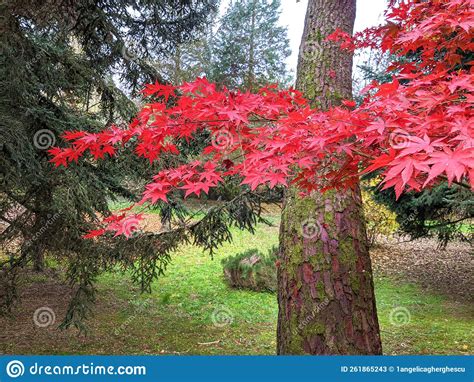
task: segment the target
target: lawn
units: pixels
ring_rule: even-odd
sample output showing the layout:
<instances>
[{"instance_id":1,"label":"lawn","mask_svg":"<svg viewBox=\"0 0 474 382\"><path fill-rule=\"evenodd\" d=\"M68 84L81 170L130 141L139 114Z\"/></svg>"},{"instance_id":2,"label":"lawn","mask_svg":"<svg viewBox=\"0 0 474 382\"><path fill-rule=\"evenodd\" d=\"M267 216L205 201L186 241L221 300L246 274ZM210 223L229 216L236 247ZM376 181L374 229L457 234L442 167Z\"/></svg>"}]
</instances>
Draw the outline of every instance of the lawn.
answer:
<instances>
[{"instance_id":1,"label":"lawn","mask_svg":"<svg viewBox=\"0 0 474 382\"><path fill-rule=\"evenodd\" d=\"M7 331L0 335L1 351L5 353L161 354L274 354L276 345L277 302L274 294L231 289L224 282L221 261L224 257L253 247L265 251L278 242L278 226L269 227L260 224L255 235L235 230L233 243L224 245L212 259L194 246L184 246L174 255L174 259L165 276L156 281L151 294L142 295L137 287L133 286L126 275L115 273L104 274L98 281L99 296L93 317L88 321L89 329L87 336L77 334L74 330L60 331L56 328L65 310L58 301L64 293L53 286L40 289L37 278L30 279L24 288L30 291L27 298L11 318L0 321L0 325L7 325ZM378 311L385 354L468 354L472 352L474 315L473 305L457 302L448 297L426 292L419 286L380 275L375 280ZM57 322L52 328L38 328L33 325L31 316L37 306L49 306L57 313Z\"/></svg>"}]
</instances>

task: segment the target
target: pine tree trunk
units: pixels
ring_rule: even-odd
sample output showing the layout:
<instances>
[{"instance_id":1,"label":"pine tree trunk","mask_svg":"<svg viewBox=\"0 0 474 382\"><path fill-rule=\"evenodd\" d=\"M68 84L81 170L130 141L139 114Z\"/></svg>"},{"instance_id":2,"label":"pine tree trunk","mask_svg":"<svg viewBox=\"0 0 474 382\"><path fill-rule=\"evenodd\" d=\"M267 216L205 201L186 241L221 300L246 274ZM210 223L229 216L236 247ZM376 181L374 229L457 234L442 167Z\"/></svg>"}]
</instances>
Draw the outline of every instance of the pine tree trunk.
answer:
<instances>
[{"instance_id":1,"label":"pine tree trunk","mask_svg":"<svg viewBox=\"0 0 474 382\"><path fill-rule=\"evenodd\" d=\"M33 268L35 272L43 272L45 267L44 258L43 252L38 252L34 254L34 257Z\"/></svg>"},{"instance_id":2,"label":"pine tree trunk","mask_svg":"<svg viewBox=\"0 0 474 382\"><path fill-rule=\"evenodd\" d=\"M278 273L279 292L278 297L279 309L277 343L277 354L381 354L381 341L375 303L371 265L359 191L331 191L324 194L314 192L310 197L300 198L296 189L290 189L286 195L280 230L280 265ZM309 0L298 66L297 86L314 105L324 109L337 104L344 98L351 98L352 54L345 52L325 41L325 37L338 27L352 34L354 22L356 0Z\"/></svg>"},{"instance_id":3,"label":"pine tree trunk","mask_svg":"<svg viewBox=\"0 0 474 382\"><path fill-rule=\"evenodd\" d=\"M39 239L33 236L29 249L33 263L33 270L36 272L43 272L45 268L44 247ZM41 231L41 230L45 225L47 218L40 213L37 213L36 217L36 221L33 227L32 232L33 234Z\"/></svg>"},{"instance_id":4,"label":"pine tree trunk","mask_svg":"<svg viewBox=\"0 0 474 382\"><path fill-rule=\"evenodd\" d=\"M257 0L252 0L251 19L250 31L251 30L250 36L249 59L249 65L247 77L247 83L245 87L247 90L252 91L254 85L255 72L254 74L255 68L255 28L256 10L256 6L255 1Z\"/></svg>"}]
</instances>

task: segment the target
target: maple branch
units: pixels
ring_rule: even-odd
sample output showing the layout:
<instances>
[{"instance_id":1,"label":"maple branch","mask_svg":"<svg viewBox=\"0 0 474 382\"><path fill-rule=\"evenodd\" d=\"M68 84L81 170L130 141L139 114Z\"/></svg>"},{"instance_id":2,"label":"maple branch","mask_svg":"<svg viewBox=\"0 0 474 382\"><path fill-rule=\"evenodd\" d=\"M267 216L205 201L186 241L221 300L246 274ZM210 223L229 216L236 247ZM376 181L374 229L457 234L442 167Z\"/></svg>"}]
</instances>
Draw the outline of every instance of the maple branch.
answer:
<instances>
[{"instance_id":1,"label":"maple branch","mask_svg":"<svg viewBox=\"0 0 474 382\"><path fill-rule=\"evenodd\" d=\"M374 157L357 150L352 149L352 152L356 154L357 155L364 157L368 159L372 160L376 159Z\"/></svg>"}]
</instances>

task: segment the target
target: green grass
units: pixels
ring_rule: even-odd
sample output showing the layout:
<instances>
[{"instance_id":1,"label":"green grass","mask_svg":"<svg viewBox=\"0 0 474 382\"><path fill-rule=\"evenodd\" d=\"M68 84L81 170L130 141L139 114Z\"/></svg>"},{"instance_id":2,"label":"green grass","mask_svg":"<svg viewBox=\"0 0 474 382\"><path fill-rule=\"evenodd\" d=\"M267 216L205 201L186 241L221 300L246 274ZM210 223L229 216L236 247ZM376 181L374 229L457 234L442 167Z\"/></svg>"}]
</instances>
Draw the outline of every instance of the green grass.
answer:
<instances>
[{"instance_id":1,"label":"green grass","mask_svg":"<svg viewBox=\"0 0 474 382\"><path fill-rule=\"evenodd\" d=\"M136 316L136 307L131 303L114 317L115 325L126 323L126 332L132 343L125 341L123 352L140 352L140 347L145 347L155 352L175 352L193 354L274 354L277 313L276 295L272 294L230 289L223 281L221 258L253 248L265 251L278 243L277 228L261 225L254 236L246 232L234 231L234 242L221 247L213 260L193 246L187 246L174 256L174 260L166 275L156 282L151 295L140 295L122 276L107 274L100 279L101 290L109 296L128 301L149 300L152 308L140 313L140 317L129 322L125 321L131 316ZM473 306L450 302L448 298L427 293L415 285L399 283L387 278L375 279L378 311L385 354L457 354L468 353L473 339ZM391 322L390 315L395 309L406 308L410 315L410 322L400 326ZM232 323L222 327L214 326L212 319L213 312L220 309L232 317ZM138 349L133 339L141 338ZM217 342L207 346L198 343Z\"/></svg>"},{"instance_id":2,"label":"green grass","mask_svg":"<svg viewBox=\"0 0 474 382\"><path fill-rule=\"evenodd\" d=\"M474 234L474 224L466 223L460 223L458 227L459 232L466 234Z\"/></svg>"},{"instance_id":3,"label":"green grass","mask_svg":"<svg viewBox=\"0 0 474 382\"><path fill-rule=\"evenodd\" d=\"M380 278L375 280L375 287L379 321L381 326L383 347L386 354L463 354L472 353L472 345L474 337L474 306L455 302L446 297L427 293L418 286L411 284L396 282L387 278ZM401 321L391 318L391 313L396 316L397 311L401 311ZM407 322L401 326L401 322Z\"/></svg>"},{"instance_id":4,"label":"green grass","mask_svg":"<svg viewBox=\"0 0 474 382\"><path fill-rule=\"evenodd\" d=\"M108 274L100 278L101 290L112 297L114 294L124 300L131 301L136 299L149 300L154 308L143 313L149 315L149 320L140 319L139 330L152 330L150 340L154 341L158 335L161 350L205 354L273 354L276 346L275 338L277 311L276 296L273 294L231 289L224 283L221 259L250 248L269 249L279 241L274 228L261 225L254 236L243 232L235 232L233 244L224 245L213 258L191 246L187 246L174 256L174 260L164 276L156 282L151 295L139 295L138 290L130 289L129 283L118 275ZM213 314L219 316L219 312L230 317L232 324L217 327L213 322ZM136 309L131 305L116 317L118 326ZM127 327L127 331L132 331L138 322L134 321ZM215 342L220 341L217 345L199 345L199 343ZM153 322L160 321L158 333Z\"/></svg>"},{"instance_id":5,"label":"green grass","mask_svg":"<svg viewBox=\"0 0 474 382\"><path fill-rule=\"evenodd\" d=\"M277 303L275 294L231 289L224 283L221 259L252 248L265 252L278 242L278 227L259 226L255 235L235 230L233 243L224 245L212 259L196 247L186 246L173 256L173 261L165 275L155 282L152 293L142 295L137 287L131 284L127 275L112 273L102 275L98 281L99 296L94 315L89 322L90 329L88 337L78 336L73 332L60 332L55 329L38 330L23 336L17 344L13 339L6 346L5 353L91 354L275 354L276 342ZM472 354L474 310L470 305L453 302L449 298L428 293L418 286L394 281L388 278L377 278L375 282L378 312L385 354ZM397 308L407 309L410 315L410 321L401 326L393 324L390 315ZM214 317L220 313L229 319L229 325L216 325ZM27 316L28 324L31 329L31 316ZM278 217L272 217L273 222L278 222Z\"/></svg>"}]
</instances>

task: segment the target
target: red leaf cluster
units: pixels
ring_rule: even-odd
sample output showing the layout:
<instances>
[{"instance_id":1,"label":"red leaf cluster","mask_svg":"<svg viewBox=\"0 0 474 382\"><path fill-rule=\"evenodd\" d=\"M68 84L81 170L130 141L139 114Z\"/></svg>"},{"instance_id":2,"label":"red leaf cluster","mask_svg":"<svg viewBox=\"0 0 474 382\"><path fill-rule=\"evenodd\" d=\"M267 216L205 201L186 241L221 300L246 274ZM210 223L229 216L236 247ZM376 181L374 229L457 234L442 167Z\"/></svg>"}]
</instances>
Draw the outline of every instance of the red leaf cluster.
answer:
<instances>
[{"instance_id":1,"label":"red leaf cluster","mask_svg":"<svg viewBox=\"0 0 474 382\"><path fill-rule=\"evenodd\" d=\"M397 57L417 52L418 60L398 60L389 68L394 79L385 85L374 82L365 89L365 100L356 108L352 100L343 101L342 106L323 111L311 109L301 93L292 89L280 91L275 85L263 88L255 94L218 88L203 78L178 86L157 84L146 85L143 93L149 100L129 126L122 129L114 126L100 133L70 132L62 137L71 144L64 148L53 148L50 153L56 166L66 166L88 153L95 159L116 155L119 146L132 142L136 154L153 162L164 152L179 154L176 144L180 139L191 140L196 132L208 130L213 142L203 150L200 160L180 167L161 171L145 189L141 203L167 201L167 196L173 189L183 189L186 195L206 193L229 176L238 176L253 189L264 184L270 187L295 183L304 191L337 187L350 187L357 183L361 173L380 171L385 188L394 187L397 197L406 190L420 190L447 179L449 183L460 182L474 187L474 123L473 118L474 86L472 63L463 61L474 48L473 37L474 18L471 0L445 0L422 1L411 0L393 3L387 14L386 25L357 34L352 38L339 30L327 37L347 49L379 47ZM128 236L133 232L125 228L129 217L119 216L106 223L105 228L89 233L89 238L110 231Z\"/></svg>"}]
</instances>

